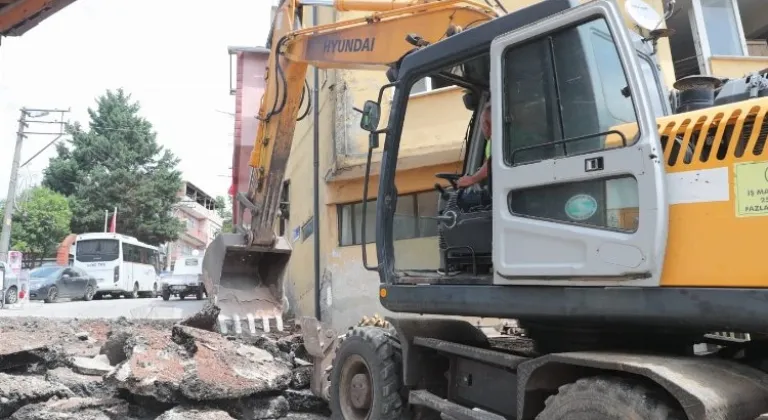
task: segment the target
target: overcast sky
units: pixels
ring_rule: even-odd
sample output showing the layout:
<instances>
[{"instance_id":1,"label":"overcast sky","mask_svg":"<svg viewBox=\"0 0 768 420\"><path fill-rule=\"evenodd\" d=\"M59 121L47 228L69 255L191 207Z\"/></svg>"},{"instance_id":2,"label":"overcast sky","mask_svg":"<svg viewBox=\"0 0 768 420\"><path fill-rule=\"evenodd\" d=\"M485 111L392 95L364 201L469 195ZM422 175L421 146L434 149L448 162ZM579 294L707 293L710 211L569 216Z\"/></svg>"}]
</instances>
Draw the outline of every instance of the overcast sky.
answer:
<instances>
[{"instance_id":1,"label":"overcast sky","mask_svg":"<svg viewBox=\"0 0 768 420\"><path fill-rule=\"evenodd\" d=\"M229 187L234 125L233 117L225 113L234 111L234 96L229 95L229 71L228 46L263 46L269 29L269 0L219 0L212 2L181 0L78 0L18 38L4 38L0 47L0 197L6 197L20 108L72 108L67 118L88 124L87 108L95 105L94 99L108 89L123 88L141 103L143 115L154 125L160 143L174 152L181 160L180 166L185 178L212 195L224 195ZM19 172L22 187L39 181L55 149L51 147ZM23 146L22 163L54 138L50 136L29 136ZM51 130L45 124L35 124L28 129L38 131Z\"/></svg>"}]
</instances>

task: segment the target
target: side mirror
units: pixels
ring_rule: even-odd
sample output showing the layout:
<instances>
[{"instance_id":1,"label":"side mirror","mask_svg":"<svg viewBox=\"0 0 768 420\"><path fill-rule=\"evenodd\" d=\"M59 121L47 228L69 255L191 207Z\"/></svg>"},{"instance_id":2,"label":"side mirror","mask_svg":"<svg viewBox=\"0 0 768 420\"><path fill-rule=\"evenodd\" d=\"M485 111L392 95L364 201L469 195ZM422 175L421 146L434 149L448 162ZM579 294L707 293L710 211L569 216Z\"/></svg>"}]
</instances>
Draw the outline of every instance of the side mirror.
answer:
<instances>
[{"instance_id":1,"label":"side mirror","mask_svg":"<svg viewBox=\"0 0 768 420\"><path fill-rule=\"evenodd\" d=\"M381 111L379 103L369 100L365 102L362 112L360 127L365 130L371 132L376 131L379 125L380 119L380 111Z\"/></svg>"}]
</instances>

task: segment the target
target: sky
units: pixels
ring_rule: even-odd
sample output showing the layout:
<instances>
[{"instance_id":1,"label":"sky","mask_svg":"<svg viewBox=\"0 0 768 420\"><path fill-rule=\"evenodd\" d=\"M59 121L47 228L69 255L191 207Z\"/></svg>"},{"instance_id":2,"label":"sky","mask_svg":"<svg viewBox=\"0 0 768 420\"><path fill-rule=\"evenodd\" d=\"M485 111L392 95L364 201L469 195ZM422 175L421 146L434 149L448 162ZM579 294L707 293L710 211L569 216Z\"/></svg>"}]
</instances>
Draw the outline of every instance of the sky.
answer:
<instances>
[{"instance_id":1,"label":"sky","mask_svg":"<svg viewBox=\"0 0 768 420\"><path fill-rule=\"evenodd\" d=\"M185 178L211 195L226 195L230 182L234 125L234 96L229 94L230 72L227 46L264 46L269 29L270 0L219 0L212 2L181 0L78 0L19 37L4 38L0 47L0 197L6 198L20 108L72 109L64 118L88 125L88 107L95 107L95 99L109 89L122 88L141 104L142 115L154 125L159 143L174 152L181 160L179 166ZM42 181L42 172L55 152L53 145L20 170L19 180L21 189ZM30 135L24 140L21 163L25 162L55 137L44 135ZM48 131L56 127L48 124L32 124L27 131Z\"/></svg>"}]
</instances>

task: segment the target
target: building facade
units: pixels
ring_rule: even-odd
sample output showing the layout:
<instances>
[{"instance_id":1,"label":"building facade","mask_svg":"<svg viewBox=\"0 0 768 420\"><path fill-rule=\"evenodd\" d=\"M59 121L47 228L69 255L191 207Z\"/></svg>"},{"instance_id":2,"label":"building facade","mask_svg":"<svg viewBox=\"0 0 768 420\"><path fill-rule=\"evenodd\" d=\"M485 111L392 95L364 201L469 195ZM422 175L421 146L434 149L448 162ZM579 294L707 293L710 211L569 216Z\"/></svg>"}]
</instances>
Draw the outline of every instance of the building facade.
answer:
<instances>
[{"instance_id":1,"label":"building facade","mask_svg":"<svg viewBox=\"0 0 768 420\"><path fill-rule=\"evenodd\" d=\"M738 78L749 72L758 71L768 68L768 16L765 0L677 0L678 11L668 21L668 27L676 32L670 37L675 73L678 78L696 74L724 77Z\"/></svg>"},{"instance_id":2,"label":"building facade","mask_svg":"<svg viewBox=\"0 0 768 420\"><path fill-rule=\"evenodd\" d=\"M321 184L317 192L321 204L318 216L313 213L313 120L309 117L297 123L284 188L290 204L290 214L286 230L294 251L285 278L286 293L295 315L313 315L315 311L315 284L313 235L320 235L320 304L323 321L342 331L365 315L388 314L378 302L378 273L365 270L362 260L362 232L366 233L366 247L369 265L376 265L375 234L375 200L377 192L380 149L374 151L369 188L365 227L362 223L363 216L362 195L368 136L359 126L359 114L353 107L361 108L366 99L375 99L381 86L387 82L383 72L366 71L319 70L319 76L319 130L319 165ZM399 267L430 269L439 267L437 227L434 217L437 211L436 172L461 172L464 155L464 140L471 115L462 102L462 90L454 87L438 87L428 77L412 87L400 148L396 184L399 195L396 213L395 251ZM676 79L687 74L676 74L680 62L686 58L673 53L669 38L660 38L655 57L666 89L671 89ZM709 55L710 70L725 71L717 63L724 61L742 63L734 72L740 75L756 67L768 67L760 58L746 58L746 52L761 51L755 44L754 49L741 49L742 55L725 57ZM318 9L318 21L322 24L358 17L364 13L343 13L328 9ZM691 3L713 4L719 1L737 4L736 0L678 0L678 11L669 22L677 25L676 17L686 13ZM250 104L256 113L262 91L254 90L237 97L238 104ZM509 12L540 0L500 0ZM758 24L751 23L738 31L756 36ZM662 16L664 0L646 0ZM304 8L303 22L313 22L313 8ZM307 82L312 91L314 69L310 66ZM255 129L242 139L246 144L255 138ZM626 27L635 28L634 22L625 14ZM238 66L247 64L248 56L239 56ZM244 79L256 78L256 70L244 74ZM319 217L319 230L314 232L313 217ZM624 14L624 0L617 0ZM239 191L247 191L246 187L238 186Z\"/></svg>"},{"instance_id":3,"label":"building facade","mask_svg":"<svg viewBox=\"0 0 768 420\"><path fill-rule=\"evenodd\" d=\"M269 50L263 47L229 47L230 67L230 94L235 96L235 113L234 146L232 168L232 183L228 194L234 198L235 192L247 192L250 179L246 176L247 172L238 168L247 168L253 146L253 139L257 136L258 122L256 118L265 87L265 75L269 54ZM233 224L240 223L240 203L233 198ZM246 225L250 223L250 216L249 212L244 212L242 222Z\"/></svg>"},{"instance_id":4,"label":"building facade","mask_svg":"<svg viewBox=\"0 0 768 420\"><path fill-rule=\"evenodd\" d=\"M216 208L215 198L207 194L190 182L185 181L178 194L180 200L173 210L173 214L186 225L178 240L167 245L167 269L172 269L174 264L177 259L188 255L192 255L195 250L202 254L218 233L221 232L223 221Z\"/></svg>"}]
</instances>

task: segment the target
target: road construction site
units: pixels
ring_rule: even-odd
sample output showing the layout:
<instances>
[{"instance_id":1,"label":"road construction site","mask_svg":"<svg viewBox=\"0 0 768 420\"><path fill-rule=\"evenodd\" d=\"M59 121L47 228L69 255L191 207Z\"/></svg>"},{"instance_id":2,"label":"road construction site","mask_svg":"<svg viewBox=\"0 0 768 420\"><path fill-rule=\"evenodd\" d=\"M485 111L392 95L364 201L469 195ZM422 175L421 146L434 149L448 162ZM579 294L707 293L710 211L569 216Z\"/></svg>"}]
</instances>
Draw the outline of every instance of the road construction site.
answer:
<instances>
[{"instance_id":1,"label":"road construction site","mask_svg":"<svg viewBox=\"0 0 768 420\"><path fill-rule=\"evenodd\" d=\"M0 348L0 418L19 420L98 420L116 419L139 420L206 419L275 419L318 420L327 418L329 410L325 401L313 395L309 388L312 371L311 358L306 352L299 329L293 322L286 322L284 331L254 334L227 335L216 329L218 309L207 305L198 315L182 320L131 320L125 317L114 319L58 319L35 317L12 317L3 319L0 328L3 344Z\"/></svg>"}]
</instances>

